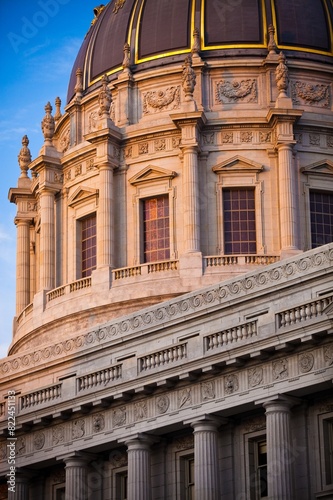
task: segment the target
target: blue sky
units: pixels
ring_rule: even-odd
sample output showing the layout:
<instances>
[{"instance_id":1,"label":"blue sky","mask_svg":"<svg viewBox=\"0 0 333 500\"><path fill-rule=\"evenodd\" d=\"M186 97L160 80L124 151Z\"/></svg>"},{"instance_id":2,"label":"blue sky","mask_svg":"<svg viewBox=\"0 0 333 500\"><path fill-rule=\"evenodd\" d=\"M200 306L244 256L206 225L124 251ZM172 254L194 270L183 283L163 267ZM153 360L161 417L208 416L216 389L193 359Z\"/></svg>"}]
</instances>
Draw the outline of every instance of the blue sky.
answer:
<instances>
[{"instance_id":1,"label":"blue sky","mask_svg":"<svg viewBox=\"0 0 333 500\"><path fill-rule=\"evenodd\" d=\"M0 313L1 317L0 330L0 358L5 356L12 337L12 322L15 311L15 270L16 248L16 229L13 221L15 216L16 206L8 202L8 192L10 187L16 187L20 171L17 158L21 145L22 137L27 134L30 142L29 146L33 159L37 157L43 142L40 124L45 113L44 106L49 100L55 110L54 101L58 95L62 101L62 113L66 102L67 86L74 61L81 44L93 18L93 8L100 4L93 0L0 0L0 55L1 63L0 98L0 147L1 169L0 196Z\"/></svg>"}]
</instances>

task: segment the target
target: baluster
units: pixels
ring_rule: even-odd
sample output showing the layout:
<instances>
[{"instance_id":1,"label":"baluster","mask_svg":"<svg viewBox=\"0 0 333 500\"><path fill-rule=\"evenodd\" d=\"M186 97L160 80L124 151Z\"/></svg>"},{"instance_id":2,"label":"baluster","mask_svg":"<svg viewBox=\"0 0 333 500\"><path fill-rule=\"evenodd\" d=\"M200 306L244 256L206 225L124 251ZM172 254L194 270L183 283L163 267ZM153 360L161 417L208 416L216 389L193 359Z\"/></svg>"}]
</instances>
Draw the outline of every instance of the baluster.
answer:
<instances>
[{"instance_id":1,"label":"baluster","mask_svg":"<svg viewBox=\"0 0 333 500\"><path fill-rule=\"evenodd\" d=\"M279 316L280 318L280 327L284 327L286 324L285 315L283 311L282 314L281 312Z\"/></svg>"},{"instance_id":2,"label":"baluster","mask_svg":"<svg viewBox=\"0 0 333 500\"><path fill-rule=\"evenodd\" d=\"M305 315L306 319L310 319L311 317L311 308L310 304L306 304L305 309Z\"/></svg>"},{"instance_id":3,"label":"baluster","mask_svg":"<svg viewBox=\"0 0 333 500\"><path fill-rule=\"evenodd\" d=\"M290 324L294 324L295 322L295 311L296 310L292 309L290 311Z\"/></svg>"},{"instance_id":4,"label":"baluster","mask_svg":"<svg viewBox=\"0 0 333 500\"><path fill-rule=\"evenodd\" d=\"M237 330L236 328L232 328L232 342L236 342L237 340Z\"/></svg>"}]
</instances>

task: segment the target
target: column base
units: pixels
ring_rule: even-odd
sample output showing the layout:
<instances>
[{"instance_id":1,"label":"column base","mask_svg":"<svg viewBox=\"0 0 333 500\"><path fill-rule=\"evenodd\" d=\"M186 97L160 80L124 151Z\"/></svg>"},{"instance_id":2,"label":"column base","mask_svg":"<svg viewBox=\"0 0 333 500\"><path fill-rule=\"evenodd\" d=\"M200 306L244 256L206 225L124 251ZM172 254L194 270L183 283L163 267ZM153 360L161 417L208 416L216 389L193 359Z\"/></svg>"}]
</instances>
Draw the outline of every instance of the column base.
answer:
<instances>
[{"instance_id":1,"label":"column base","mask_svg":"<svg viewBox=\"0 0 333 500\"><path fill-rule=\"evenodd\" d=\"M112 285L112 270L111 266L106 266L97 269L93 271L91 276L92 280L92 288L96 287L99 291L106 291L110 289Z\"/></svg>"},{"instance_id":2,"label":"column base","mask_svg":"<svg viewBox=\"0 0 333 500\"><path fill-rule=\"evenodd\" d=\"M191 253L182 254L179 259L179 265L180 271L179 269L180 279L185 280L185 284L190 284L194 279L197 283L197 279L202 277L203 273L203 269L202 254L201 252L195 252Z\"/></svg>"}]
</instances>

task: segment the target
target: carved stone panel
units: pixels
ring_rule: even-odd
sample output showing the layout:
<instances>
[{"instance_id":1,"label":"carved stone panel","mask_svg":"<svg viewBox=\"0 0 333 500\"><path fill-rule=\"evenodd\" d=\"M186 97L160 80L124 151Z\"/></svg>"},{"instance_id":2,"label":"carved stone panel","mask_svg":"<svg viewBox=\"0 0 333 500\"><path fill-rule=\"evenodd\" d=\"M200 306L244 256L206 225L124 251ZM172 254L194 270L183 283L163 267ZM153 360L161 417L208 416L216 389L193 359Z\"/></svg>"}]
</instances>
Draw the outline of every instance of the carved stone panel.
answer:
<instances>
[{"instance_id":1,"label":"carved stone panel","mask_svg":"<svg viewBox=\"0 0 333 500\"><path fill-rule=\"evenodd\" d=\"M216 90L215 94L216 98L216 102L221 104L238 103L245 103L258 102L257 83L255 79L245 79L243 80L222 80L216 84Z\"/></svg>"}]
</instances>

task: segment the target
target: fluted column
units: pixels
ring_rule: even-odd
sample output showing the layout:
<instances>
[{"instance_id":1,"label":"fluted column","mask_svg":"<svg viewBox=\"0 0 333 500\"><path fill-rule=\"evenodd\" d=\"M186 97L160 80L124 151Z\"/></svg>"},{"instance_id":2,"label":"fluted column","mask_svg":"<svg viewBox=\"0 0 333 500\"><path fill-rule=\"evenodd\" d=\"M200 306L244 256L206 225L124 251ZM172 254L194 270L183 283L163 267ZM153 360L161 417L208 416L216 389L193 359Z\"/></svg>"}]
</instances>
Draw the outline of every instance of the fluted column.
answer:
<instances>
[{"instance_id":1,"label":"fluted column","mask_svg":"<svg viewBox=\"0 0 333 500\"><path fill-rule=\"evenodd\" d=\"M290 431L290 408L294 403L290 401L282 399L267 401L262 404L266 411L267 445L267 470L268 496L270 500L292 500L295 498L294 493L292 466L292 458L291 449L292 443Z\"/></svg>"},{"instance_id":2,"label":"fluted column","mask_svg":"<svg viewBox=\"0 0 333 500\"><path fill-rule=\"evenodd\" d=\"M282 250L293 250L297 249L297 236L296 203L296 191L293 159L292 144L286 143L278 144L279 181L279 198L280 204L279 208L280 216L281 238L281 244Z\"/></svg>"},{"instance_id":3,"label":"fluted column","mask_svg":"<svg viewBox=\"0 0 333 500\"><path fill-rule=\"evenodd\" d=\"M99 166L99 203L97 221L97 268L108 267L113 267L113 244L114 246L113 236L114 230L113 225L113 170L111 165L105 163Z\"/></svg>"},{"instance_id":4,"label":"fluted column","mask_svg":"<svg viewBox=\"0 0 333 500\"><path fill-rule=\"evenodd\" d=\"M8 500L29 500L29 486L30 476L22 471L21 472L18 468L15 473L15 487L10 484L8 486Z\"/></svg>"},{"instance_id":5,"label":"fluted column","mask_svg":"<svg viewBox=\"0 0 333 500\"><path fill-rule=\"evenodd\" d=\"M198 169L198 152L196 146L187 146L183 148L183 203L184 225L184 238L185 252L189 253L194 252L200 252L200 231L199 208L199 192Z\"/></svg>"},{"instance_id":6,"label":"fluted column","mask_svg":"<svg viewBox=\"0 0 333 500\"><path fill-rule=\"evenodd\" d=\"M47 189L43 189L40 193L40 208L41 220L40 243L40 260L39 264L40 268L40 288L46 290L50 290L54 288L55 284L55 232L54 209L54 191Z\"/></svg>"},{"instance_id":7,"label":"fluted column","mask_svg":"<svg viewBox=\"0 0 333 500\"><path fill-rule=\"evenodd\" d=\"M145 436L142 436L126 441L128 457L128 485L127 500L151 500L151 493L150 450L151 440Z\"/></svg>"},{"instance_id":8,"label":"fluted column","mask_svg":"<svg viewBox=\"0 0 333 500\"><path fill-rule=\"evenodd\" d=\"M220 496L218 462L218 430L219 423L212 420L206 419L190 423L194 430L194 459L195 477L194 481L195 493L195 498L202 500L219 500Z\"/></svg>"},{"instance_id":9,"label":"fluted column","mask_svg":"<svg viewBox=\"0 0 333 500\"><path fill-rule=\"evenodd\" d=\"M74 456L70 457L66 457L64 460L65 464L66 481L65 490L65 500L87 500L87 469L86 471L87 460L85 457Z\"/></svg>"},{"instance_id":10,"label":"fluted column","mask_svg":"<svg viewBox=\"0 0 333 500\"><path fill-rule=\"evenodd\" d=\"M29 304L30 300L30 219L22 219L16 218L15 221L17 229L17 244L16 267L16 314L19 315L22 310Z\"/></svg>"}]
</instances>

